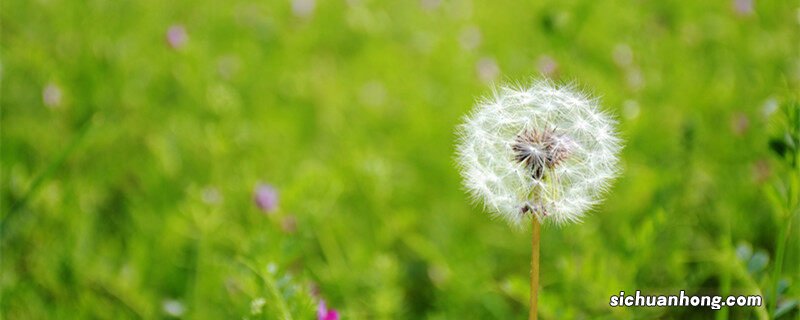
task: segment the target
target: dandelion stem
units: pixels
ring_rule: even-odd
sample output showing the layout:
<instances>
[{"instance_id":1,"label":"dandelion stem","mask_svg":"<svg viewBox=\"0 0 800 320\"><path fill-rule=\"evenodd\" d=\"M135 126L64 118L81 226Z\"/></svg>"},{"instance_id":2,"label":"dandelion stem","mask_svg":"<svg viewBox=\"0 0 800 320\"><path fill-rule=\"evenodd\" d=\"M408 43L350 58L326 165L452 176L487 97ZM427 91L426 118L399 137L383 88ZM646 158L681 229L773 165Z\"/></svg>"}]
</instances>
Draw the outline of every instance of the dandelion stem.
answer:
<instances>
[{"instance_id":1,"label":"dandelion stem","mask_svg":"<svg viewBox=\"0 0 800 320\"><path fill-rule=\"evenodd\" d=\"M540 224L538 218L534 216L532 219L532 237L530 283L530 307L529 320L536 320L538 315L539 273L539 262L540 240Z\"/></svg>"}]
</instances>

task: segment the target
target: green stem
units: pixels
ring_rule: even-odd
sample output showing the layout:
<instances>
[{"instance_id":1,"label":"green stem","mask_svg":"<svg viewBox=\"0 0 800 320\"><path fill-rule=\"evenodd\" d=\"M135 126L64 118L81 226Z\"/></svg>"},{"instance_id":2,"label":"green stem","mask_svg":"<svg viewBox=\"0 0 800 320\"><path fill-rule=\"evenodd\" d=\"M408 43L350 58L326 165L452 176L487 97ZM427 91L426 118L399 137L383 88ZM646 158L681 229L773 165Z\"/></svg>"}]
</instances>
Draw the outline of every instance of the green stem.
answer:
<instances>
[{"instance_id":1,"label":"green stem","mask_svg":"<svg viewBox=\"0 0 800 320\"><path fill-rule=\"evenodd\" d=\"M540 267L539 262L540 240L540 224L538 219L535 215L532 219L532 235L531 260L530 283L530 295L529 316L529 320L538 320L538 307L539 285L539 271Z\"/></svg>"},{"instance_id":2,"label":"green stem","mask_svg":"<svg viewBox=\"0 0 800 320\"><path fill-rule=\"evenodd\" d=\"M781 275L784 256L785 250L785 236L787 232L788 226L786 227L781 227L778 235L776 241L776 257L775 266L773 270L772 281L772 296L770 302L769 312L772 318L776 320L775 313L777 306L779 283Z\"/></svg>"},{"instance_id":3,"label":"green stem","mask_svg":"<svg viewBox=\"0 0 800 320\"><path fill-rule=\"evenodd\" d=\"M738 259L733 259L733 257L729 257L733 261L725 261L721 268L732 266L734 266L733 270L733 275L737 278L742 281L747 289L748 294L754 295L765 296L761 290L758 283L753 279L751 275L743 264L739 263ZM759 320L765 320L769 319L769 316L766 305L762 305L762 306L754 308L754 312Z\"/></svg>"},{"instance_id":4,"label":"green stem","mask_svg":"<svg viewBox=\"0 0 800 320\"><path fill-rule=\"evenodd\" d=\"M779 232L776 239L776 258L772 276L771 291L772 296L769 302L769 312L773 320L776 319L776 311L778 303L779 287L786 247L787 238L793 223L794 213L797 201L796 197L798 190L797 176L790 175L787 185L786 206L782 213L778 219L778 226ZM794 150L789 159L789 171L793 174L800 174L800 141L800 105L788 106L786 115L789 120L789 133L792 146Z\"/></svg>"},{"instance_id":5,"label":"green stem","mask_svg":"<svg viewBox=\"0 0 800 320\"><path fill-rule=\"evenodd\" d=\"M11 204L10 209L6 215L0 219L0 230L3 230L2 235L3 240L13 233L11 229L13 229L13 220L19 212L23 210L31 199L34 197L43 183L56 173L70 155L74 152L84 139L93 123L94 115L90 114L81 121L78 131L68 144L33 180L24 195L17 201Z\"/></svg>"},{"instance_id":6,"label":"green stem","mask_svg":"<svg viewBox=\"0 0 800 320\"><path fill-rule=\"evenodd\" d=\"M241 263L262 279L265 285L270 292L273 296L275 300L278 309L282 316L281 319L287 320L291 320L293 319L290 312L286 302L283 296L280 292L275 284L274 280L268 270L265 270L265 272L259 272L258 269L252 266L248 263L240 259L240 263Z\"/></svg>"},{"instance_id":7,"label":"green stem","mask_svg":"<svg viewBox=\"0 0 800 320\"><path fill-rule=\"evenodd\" d=\"M283 316L282 318L287 320L291 320L292 317L285 300L278 289L274 282L274 280L271 275L267 274L267 275L263 277L265 283L275 298L277 302L278 308Z\"/></svg>"}]
</instances>

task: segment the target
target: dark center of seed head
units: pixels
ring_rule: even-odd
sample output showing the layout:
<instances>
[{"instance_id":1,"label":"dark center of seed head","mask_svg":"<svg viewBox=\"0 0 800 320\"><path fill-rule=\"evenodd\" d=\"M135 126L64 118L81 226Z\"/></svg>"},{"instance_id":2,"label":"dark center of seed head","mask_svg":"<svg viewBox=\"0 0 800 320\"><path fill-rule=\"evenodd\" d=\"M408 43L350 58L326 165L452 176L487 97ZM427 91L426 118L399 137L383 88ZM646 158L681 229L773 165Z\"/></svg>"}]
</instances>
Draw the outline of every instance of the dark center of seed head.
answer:
<instances>
[{"instance_id":1,"label":"dark center of seed head","mask_svg":"<svg viewBox=\"0 0 800 320\"><path fill-rule=\"evenodd\" d=\"M570 152L568 139L557 133L555 129L538 130L534 129L532 130L526 130L517 135L512 146L515 161L522 164L525 168L529 170L533 179L538 181L544 179L545 175L545 169L552 169L556 167L569 156Z\"/></svg>"}]
</instances>

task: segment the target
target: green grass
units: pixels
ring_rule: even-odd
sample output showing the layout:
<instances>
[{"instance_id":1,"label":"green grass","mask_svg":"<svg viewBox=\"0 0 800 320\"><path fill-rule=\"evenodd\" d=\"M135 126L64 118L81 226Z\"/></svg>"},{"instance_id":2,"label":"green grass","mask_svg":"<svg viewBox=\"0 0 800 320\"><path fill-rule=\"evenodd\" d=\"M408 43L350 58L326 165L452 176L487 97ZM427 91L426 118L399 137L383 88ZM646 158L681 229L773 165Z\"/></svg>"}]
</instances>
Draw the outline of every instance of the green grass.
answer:
<instances>
[{"instance_id":1,"label":"green grass","mask_svg":"<svg viewBox=\"0 0 800 320\"><path fill-rule=\"evenodd\" d=\"M738 13L730 1L554 1L527 5L525 1L404 1L318 1L310 17L296 16L289 1L5 1L0 2L1 144L2 260L0 264L0 316L7 319L120 318L170 318L162 305L171 301L181 303L184 318L221 319L233 318L310 319L316 310L314 291L347 319L520 319L527 314L529 240L526 232L515 232L467 201L454 161L454 128L478 98L489 93L492 61L498 66L497 81L526 81L540 72L546 56L558 63L554 78L575 82L599 96L608 110L617 115L626 145L622 155L624 171L604 203L580 225L542 229L540 319L666 318L671 319L750 319L765 314L752 308L610 308L609 296L639 289L648 294L764 294L769 302L775 277L785 280L778 306L783 319L799 319L800 277L800 218L779 213L768 194L798 175L773 154L767 141L780 133L773 124L781 113L764 116L765 105L785 106L800 99L800 4L792 1L756 1L751 14ZM265 216L252 201L253 187L263 180L280 190L280 210ZM172 25L184 25L189 37L184 46L174 50L164 37ZM776 236L789 224L781 270L775 276ZM61 102L48 107L41 96L49 84L62 90ZM253 315L252 301L264 297L264 307ZM475 48L468 45L477 28L481 39ZM296 230L285 227L289 219L296 220Z\"/></svg>"}]
</instances>

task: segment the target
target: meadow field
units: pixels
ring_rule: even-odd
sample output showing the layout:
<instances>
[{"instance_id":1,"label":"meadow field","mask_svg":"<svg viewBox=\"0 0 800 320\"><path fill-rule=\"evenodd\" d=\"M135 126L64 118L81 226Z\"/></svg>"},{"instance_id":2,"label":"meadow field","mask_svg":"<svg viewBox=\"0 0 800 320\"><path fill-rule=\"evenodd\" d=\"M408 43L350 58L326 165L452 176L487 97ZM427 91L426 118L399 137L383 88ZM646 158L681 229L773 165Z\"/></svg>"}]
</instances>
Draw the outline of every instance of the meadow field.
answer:
<instances>
[{"instance_id":1,"label":"meadow field","mask_svg":"<svg viewBox=\"0 0 800 320\"><path fill-rule=\"evenodd\" d=\"M572 84L598 97L605 110L616 117L622 140L621 173L604 199L581 223L542 228L540 319L800 319L800 2L760 0L684 1L345 0L207 1L2 0L0 10L0 319L321 319L336 313L340 319L524 319L528 313L530 230L516 230L470 201L456 164L456 127L480 98L490 95L496 85L545 79ZM765 306L713 309L707 307L631 308L609 306L609 297L638 290L645 294L763 295ZM329 314L317 315L323 301Z\"/></svg>"}]
</instances>

